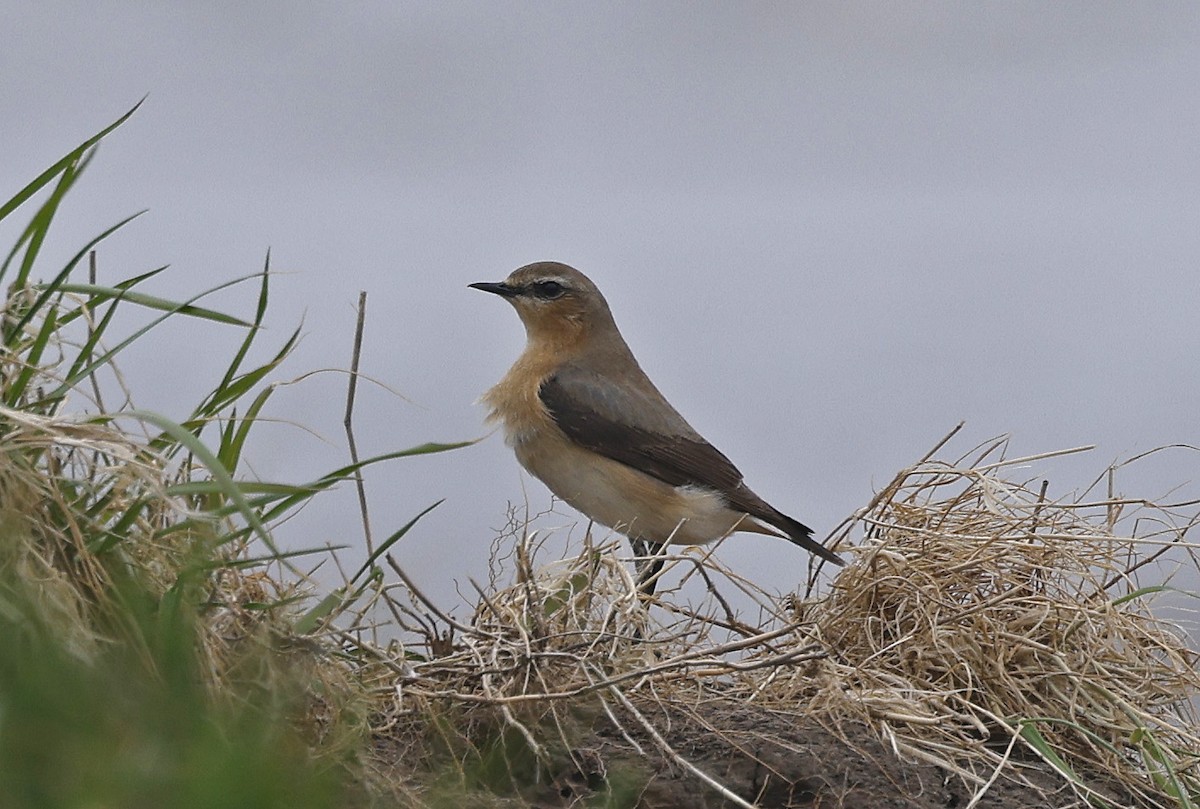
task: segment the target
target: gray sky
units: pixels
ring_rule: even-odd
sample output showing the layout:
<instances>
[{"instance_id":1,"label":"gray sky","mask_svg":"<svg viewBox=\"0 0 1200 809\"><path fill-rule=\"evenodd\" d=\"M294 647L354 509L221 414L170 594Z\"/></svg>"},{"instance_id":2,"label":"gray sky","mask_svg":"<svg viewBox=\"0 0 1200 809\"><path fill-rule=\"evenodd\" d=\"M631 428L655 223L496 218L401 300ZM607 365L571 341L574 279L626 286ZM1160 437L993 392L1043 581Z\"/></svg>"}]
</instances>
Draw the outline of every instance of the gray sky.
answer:
<instances>
[{"instance_id":1,"label":"gray sky","mask_svg":"<svg viewBox=\"0 0 1200 809\"><path fill-rule=\"evenodd\" d=\"M348 365L357 291L370 292L364 371L408 396L409 402L372 388L360 392L357 438L364 453L484 434L477 396L499 378L524 344L520 323L504 303L465 287L534 260L565 260L597 280L643 367L695 426L739 465L755 490L823 535L962 419L968 423L957 449L1011 431L1016 455L1096 442L1100 449L1081 459L1040 463L1027 476L1050 476L1052 497L1089 483L1110 461L1168 443L1197 443L1200 216L1200 6L1193 3L442 3L0 3L1 186L6 196L148 92L144 108L108 140L64 209L48 256L61 262L101 229L139 208L151 209L100 252L101 278L111 281L170 262L156 289L177 298L259 268L268 245L277 271L269 341L280 342L303 316L306 336L290 372ZM447 498L397 549L403 564L435 593L484 575L489 542L510 501L548 506L547 490L523 475L497 434L474 448L372 469L368 483L377 534L385 535L437 498ZM300 481L341 464L344 378L329 374L279 392L271 415L308 425L326 440L285 425L263 425L250 457L261 476ZM170 327L123 359L140 405L177 417L214 383L236 335ZM722 557L768 588L792 589L807 559L787 543L745 535L724 545ZM283 531L289 546L362 542L350 491L319 502ZM1197 453L1175 450L1126 475L1125 492L1153 496L1197 479ZM215 301L249 314L250 288Z\"/></svg>"}]
</instances>

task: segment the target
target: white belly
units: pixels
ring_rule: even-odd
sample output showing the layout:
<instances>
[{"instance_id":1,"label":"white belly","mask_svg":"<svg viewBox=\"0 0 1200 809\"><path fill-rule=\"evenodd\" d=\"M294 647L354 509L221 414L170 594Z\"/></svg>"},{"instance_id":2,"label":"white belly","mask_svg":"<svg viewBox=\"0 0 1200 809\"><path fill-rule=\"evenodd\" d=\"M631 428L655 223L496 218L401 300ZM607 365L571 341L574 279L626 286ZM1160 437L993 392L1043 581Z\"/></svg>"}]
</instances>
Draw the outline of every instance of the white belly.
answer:
<instances>
[{"instance_id":1,"label":"white belly","mask_svg":"<svg viewBox=\"0 0 1200 809\"><path fill-rule=\"evenodd\" d=\"M523 384L524 380L541 379L544 374L532 359L526 364L524 356L502 381L483 397L493 410L490 418L503 423L507 443L512 447L521 465L546 485L558 497L592 520L629 536L657 544L705 544L727 535L741 524L747 530L763 531L743 513L729 509L720 494L698 487L674 487L623 464L574 445L556 426L538 401L538 384Z\"/></svg>"},{"instance_id":2,"label":"white belly","mask_svg":"<svg viewBox=\"0 0 1200 809\"><path fill-rule=\"evenodd\" d=\"M746 515L729 509L721 494L696 486L674 487L618 462L580 448L557 436L535 440L515 441L513 447L518 459L527 470L542 481L555 495L593 520L629 536L657 544L703 544L727 535L745 519Z\"/></svg>"}]
</instances>

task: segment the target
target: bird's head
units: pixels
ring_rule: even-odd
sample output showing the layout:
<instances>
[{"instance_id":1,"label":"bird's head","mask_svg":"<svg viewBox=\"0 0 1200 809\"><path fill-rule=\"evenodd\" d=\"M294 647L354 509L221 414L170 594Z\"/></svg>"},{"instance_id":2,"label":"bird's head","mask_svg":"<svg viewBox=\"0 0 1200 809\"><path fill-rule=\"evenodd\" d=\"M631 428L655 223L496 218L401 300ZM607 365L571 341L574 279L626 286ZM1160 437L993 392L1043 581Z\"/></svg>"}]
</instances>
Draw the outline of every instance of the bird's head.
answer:
<instances>
[{"instance_id":1,"label":"bird's head","mask_svg":"<svg viewBox=\"0 0 1200 809\"><path fill-rule=\"evenodd\" d=\"M472 283L470 287L499 295L513 305L526 328L530 341L536 343L551 343L561 346L579 344L616 329L607 302L595 284L582 273L564 264L553 262L539 262L516 269L501 283Z\"/></svg>"}]
</instances>

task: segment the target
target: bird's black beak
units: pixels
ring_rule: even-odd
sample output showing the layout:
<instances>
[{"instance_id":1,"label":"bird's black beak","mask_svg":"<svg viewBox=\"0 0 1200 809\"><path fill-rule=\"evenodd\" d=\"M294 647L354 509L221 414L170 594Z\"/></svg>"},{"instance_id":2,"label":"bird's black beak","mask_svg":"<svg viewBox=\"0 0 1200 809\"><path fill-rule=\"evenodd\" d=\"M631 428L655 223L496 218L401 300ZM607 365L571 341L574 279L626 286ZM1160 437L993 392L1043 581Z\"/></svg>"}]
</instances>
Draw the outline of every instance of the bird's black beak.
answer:
<instances>
[{"instance_id":1,"label":"bird's black beak","mask_svg":"<svg viewBox=\"0 0 1200 809\"><path fill-rule=\"evenodd\" d=\"M514 297L519 294L519 290L502 282L495 283L491 282L470 283L468 287L499 295L503 297L510 298Z\"/></svg>"}]
</instances>

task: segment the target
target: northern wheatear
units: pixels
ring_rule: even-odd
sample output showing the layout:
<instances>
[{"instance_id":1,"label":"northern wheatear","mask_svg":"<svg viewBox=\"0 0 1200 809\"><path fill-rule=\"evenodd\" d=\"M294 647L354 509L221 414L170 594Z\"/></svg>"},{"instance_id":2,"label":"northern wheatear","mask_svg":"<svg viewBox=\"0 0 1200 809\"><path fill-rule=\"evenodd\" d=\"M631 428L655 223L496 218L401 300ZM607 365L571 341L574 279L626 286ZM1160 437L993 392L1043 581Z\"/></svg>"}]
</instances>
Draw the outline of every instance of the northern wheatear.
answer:
<instances>
[{"instance_id":1,"label":"northern wheatear","mask_svg":"<svg viewBox=\"0 0 1200 809\"><path fill-rule=\"evenodd\" d=\"M783 537L836 565L844 564L838 556L812 539L811 529L768 504L745 485L741 471L691 427L645 375L616 326L604 296L586 275L559 262L539 262L516 269L504 282L469 285L502 296L515 308L527 331L527 347L502 380L482 397L491 410L488 421L500 421L520 464L549 487L553 493L591 519L626 535L639 553L644 544L703 544L740 530ZM642 581L656 573L661 561L649 571L639 564Z\"/></svg>"}]
</instances>

